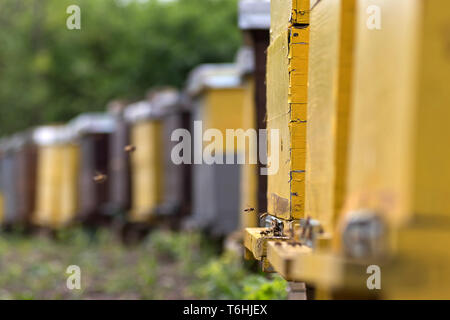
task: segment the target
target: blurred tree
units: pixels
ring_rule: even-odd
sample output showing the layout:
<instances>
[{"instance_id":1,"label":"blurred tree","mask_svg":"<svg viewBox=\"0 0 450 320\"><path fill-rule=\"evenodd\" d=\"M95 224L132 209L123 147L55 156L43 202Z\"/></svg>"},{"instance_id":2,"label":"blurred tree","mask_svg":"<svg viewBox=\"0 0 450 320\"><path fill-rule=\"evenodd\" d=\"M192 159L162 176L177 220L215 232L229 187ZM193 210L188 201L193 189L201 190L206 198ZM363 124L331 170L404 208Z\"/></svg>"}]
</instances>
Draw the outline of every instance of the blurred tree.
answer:
<instances>
[{"instance_id":1,"label":"blurred tree","mask_svg":"<svg viewBox=\"0 0 450 320\"><path fill-rule=\"evenodd\" d=\"M81 112L103 110L109 100L120 97L132 100L141 98L149 88L156 85L172 85L182 88L188 72L199 63L232 61L241 41L240 33L237 26L237 0L35 0L1 0L0 5L0 136L43 123L65 122ZM81 8L81 30L67 30L66 25L66 8L73 3Z\"/></svg>"}]
</instances>

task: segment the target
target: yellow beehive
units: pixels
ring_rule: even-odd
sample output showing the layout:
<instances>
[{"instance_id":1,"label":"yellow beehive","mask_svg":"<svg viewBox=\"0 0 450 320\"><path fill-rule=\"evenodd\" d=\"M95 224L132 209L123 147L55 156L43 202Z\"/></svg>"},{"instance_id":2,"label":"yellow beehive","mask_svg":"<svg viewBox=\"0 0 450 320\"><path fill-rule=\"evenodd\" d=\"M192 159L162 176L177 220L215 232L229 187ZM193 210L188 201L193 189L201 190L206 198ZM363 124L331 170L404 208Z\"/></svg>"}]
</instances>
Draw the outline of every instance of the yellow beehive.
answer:
<instances>
[{"instance_id":1,"label":"yellow beehive","mask_svg":"<svg viewBox=\"0 0 450 320\"><path fill-rule=\"evenodd\" d=\"M397 226L411 219L414 214L437 219L450 216L450 202L447 198L450 173L449 159L450 155L445 147L450 131L446 123L450 113L448 106L450 95L447 85L450 75L450 63L445 51L447 43L442 31L449 19L449 1L433 0L429 1L407 0L390 2L368 1L358 1L358 19L357 48L355 60L355 86L353 92L352 141L348 187L351 201L347 209L370 208L383 214L388 221ZM366 25L368 15L365 10L371 5L377 5L382 11L381 30L371 30Z\"/></svg>"},{"instance_id":2,"label":"yellow beehive","mask_svg":"<svg viewBox=\"0 0 450 320\"><path fill-rule=\"evenodd\" d=\"M59 228L67 225L74 221L77 210L78 186L79 147L72 143L74 137L70 131L70 128L62 126L54 126L52 127L43 127L36 130L34 136L35 141L38 145L37 184L36 207L33 216L33 223L43 227L52 228Z\"/></svg>"},{"instance_id":3,"label":"yellow beehive","mask_svg":"<svg viewBox=\"0 0 450 320\"><path fill-rule=\"evenodd\" d=\"M317 256L320 251L328 247L327 237L334 230L335 218L342 206L345 188L350 108L355 15L355 0L324 1L312 3L312 8L309 12L310 20L309 52L304 54L309 57L307 79L308 84L307 95L307 104L302 105L304 113L296 117L301 120L307 120L306 129L306 163L305 190L306 199L304 215L317 220L326 232L327 238L317 238L312 247L297 247L286 244L278 245L269 241L267 258L276 271L288 280L303 281L311 281L316 287L316 297L322 298L331 292L327 288L313 281L317 279L327 280L337 272L327 273L334 268L333 264L322 264ZM301 56L294 51L293 56ZM294 157L290 160L304 159Z\"/></svg>"},{"instance_id":4,"label":"yellow beehive","mask_svg":"<svg viewBox=\"0 0 450 320\"><path fill-rule=\"evenodd\" d=\"M164 178L162 139L163 134L161 121L157 117L153 117L152 110L152 105L148 102L145 101L129 106L125 112L125 117L132 123L130 136L131 144L137 148L131 155L131 179L132 183L131 210L129 217L129 221L139 223L148 222L155 217L156 211L158 207L163 202Z\"/></svg>"},{"instance_id":5,"label":"yellow beehive","mask_svg":"<svg viewBox=\"0 0 450 320\"><path fill-rule=\"evenodd\" d=\"M290 28L293 26L303 24L309 24L310 17L310 0L278 0L274 1L271 1L271 39L274 40L279 36L283 34ZM311 5L318 1L316 0L312 0Z\"/></svg>"},{"instance_id":6,"label":"yellow beehive","mask_svg":"<svg viewBox=\"0 0 450 320\"><path fill-rule=\"evenodd\" d=\"M223 136L223 149L218 151L225 151L227 146L225 141L227 134L227 130L248 129L249 125L252 121L244 118L244 109L249 109L244 107L246 96L246 91L242 85L239 75L239 71L235 64L206 64L198 67L192 72L188 87L188 93L198 101L198 114L202 121L202 127L203 131L210 129L217 129ZM229 142L234 144L234 150L228 150L231 152L245 152L244 146L238 144L236 140ZM211 142L203 141L204 147Z\"/></svg>"},{"instance_id":7,"label":"yellow beehive","mask_svg":"<svg viewBox=\"0 0 450 320\"><path fill-rule=\"evenodd\" d=\"M359 213L370 212L382 217L392 235L392 254L400 259L396 268L385 268L386 276L384 295L388 298L448 298L450 290L450 252L444 245L450 241L450 203L448 195L450 188L450 153L446 147L450 138L450 128L447 123L450 118L450 92L447 87L450 80L450 62L448 32L450 17L450 2L443 0L399 0L393 1L371 0L358 0L357 5L357 26L352 107L350 163L348 173L348 194L345 211L347 218L359 217Z\"/></svg>"},{"instance_id":8,"label":"yellow beehive","mask_svg":"<svg viewBox=\"0 0 450 320\"><path fill-rule=\"evenodd\" d=\"M217 89L208 91L205 98L206 100L205 104L209 107L204 109L204 116L203 121L204 125L203 130L211 129L217 129L222 133L223 137L226 137L226 129L244 129L243 110L244 91L242 87L237 88ZM236 150L239 146L235 143ZM242 148L237 151L244 151ZM225 142L222 146L226 147Z\"/></svg>"},{"instance_id":9,"label":"yellow beehive","mask_svg":"<svg viewBox=\"0 0 450 320\"><path fill-rule=\"evenodd\" d=\"M250 227L254 227L258 226L257 211L258 213L258 168L256 164L251 164L249 161L249 149L244 150L247 161L242 167L241 176L241 221L241 225L243 228ZM243 122L245 128L256 128L255 113L254 90L254 76L247 76L244 85L245 95L243 109Z\"/></svg>"},{"instance_id":10,"label":"yellow beehive","mask_svg":"<svg viewBox=\"0 0 450 320\"><path fill-rule=\"evenodd\" d=\"M450 92L446 89L450 74L450 62L444 33L450 20L450 3L443 0L401 0L397 1L367 0L345 1L322 0L311 4L310 68L308 83L308 119L307 214L321 221L327 231L333 230L336 220L340 220L340 233L334 234L335 241L343 240L336 254L330 252L325 242L319 241L310 253L296 247L268 245L268 259L277 271L294 281L305 281L315 284L321 294L337 297L343 292L365 297L374 296L395 299L448 298L450 290L450 252L440 243L450 243L450 203L447 199L448 182L450 177L450 155L445 146L450 137L450 129L445 125L450 116ZM366 269L368 265L379 265L382 272L382 289L376 292L368 290L366 283L368 276ZM354 55L351 51L353 28L354 30ZM342 215L337 217L343 205Z\"/></svg>"},{"instance_id":11,"label":"yellow beehive","mask_svg":"<svg viewBox=\"0 0 450 320\"><path fill-rule=\"evenodd\" d=\"M345 195L345 183L346 179L350 108L350 96L352 92L352 73L354 38L355 12L355 0L341 0L337 1L320 1L311 12L310 40L309 81L308 91L307 144L306 179L306 215L319 221L328 233L333 231L336 216L342 208L343 199Z\"/></svg>"},{"instance_id":12,"label":"yellow beehive","mask_svg":"<svg viewBox=\"0 0 450 320\"><path fill-rule=\"evenodd\" d=\"M305 209L306 129L307 109L308 56L309 48L309 26L305 24L301 26L297 25L292 26L290 22L284 25L289 26L282 30L272 27L272 40L268 50L267 75L267 113L268 143L269 157L278 157L279 169L277 173L268 176L268 213L282 219L290 220L303 218ZM277 14L279 1L272 1L272 26L282 25ZM271 155L272 144L278 141L271 141L271 131L279 130L280 141L278 143L279 147L275 154ZM296 1L296 6L303 8L307 1ZM289 15L280 15L285 21Z\"/></svg>"},{"instance_id":13,"label":"yellow beehive","mask_svg":"<svg viewBox=\"0 0 450 320\"><path fill-rule=\"evenodd\" d=\"M187 92L191 98L192 104L194 135L193 139L199 139L203 133L203 154L208 154L214 149L215 159L228 164L209 164L205 161L200 165L193 165L193 215L186 224L196 227L208 228L211 233L218 235L225 235L238 230L242 213L240 212L242 196L240 192L242 165L235 162L246 154L249 139L244 135L249 128L248 119L244 118L246 95L236 64L206 64L198 67L192 71L188 81ZM201 145L194 141L194 158L201 156L200 149L195 145ZM206 133L215 135L209 142ZM203 132L195 132L200 125ZM228 160L232 160L233 164Z\"/></svg>"}]
</instances>

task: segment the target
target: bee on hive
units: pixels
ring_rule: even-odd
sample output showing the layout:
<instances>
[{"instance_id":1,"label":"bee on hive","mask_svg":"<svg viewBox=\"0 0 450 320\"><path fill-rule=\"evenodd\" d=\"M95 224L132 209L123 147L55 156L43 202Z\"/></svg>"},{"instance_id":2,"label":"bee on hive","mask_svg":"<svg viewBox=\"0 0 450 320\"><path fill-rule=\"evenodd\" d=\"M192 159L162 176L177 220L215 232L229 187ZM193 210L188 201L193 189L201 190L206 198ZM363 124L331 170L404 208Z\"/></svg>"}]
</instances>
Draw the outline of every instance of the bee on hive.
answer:
<instances>
[{"instance_id":1,"label":"bee on hive","mask_svg":"<svg viewBox=\"0 0 450 320\"><path fill-rule=\"evenodd\" d=\"M93 177L94 182L98 183L102 183L106 182L107 178L108 177L104 174L98 173Z\"/></svg>"},{"instance_id":2,"label":"bee on hive","mask_svg":"<svg viewBox=\"0 0 450 320\"><path fill-rule=\"evenodd\" d=\"M124 147L124 151L128 153L132 153L132 152L136 151L136 146L132 145L128 145Z\"/></svg>"}]
</instances>

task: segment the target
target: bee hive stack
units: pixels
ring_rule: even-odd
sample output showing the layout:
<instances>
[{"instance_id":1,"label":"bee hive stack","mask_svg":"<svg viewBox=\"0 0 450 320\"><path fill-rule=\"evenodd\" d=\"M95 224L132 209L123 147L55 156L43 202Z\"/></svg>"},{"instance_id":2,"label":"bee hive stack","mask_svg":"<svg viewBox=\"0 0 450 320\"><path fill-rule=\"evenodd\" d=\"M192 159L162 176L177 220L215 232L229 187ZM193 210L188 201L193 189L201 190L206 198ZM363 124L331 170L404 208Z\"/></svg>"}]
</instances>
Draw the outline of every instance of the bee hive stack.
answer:
<instances>
[{"instance_id":1,"label":"bee hive stack","mask_svg":"<svg viewBox=\"0 0 450 320\"><path fill-rule=\"evenodd\" d=\"M79 208L78 219L84 223L91 225L98 225L109 222L109 217L104 210L109 199L108 194L109 162L110 145L109 147L110 136L115 130L115 123L113 118L110 114L104 113L88 113L80 115L71 121L69 125L73 126L78 139L78 143L80 147L80 170L79 193Z\"/></svg>"},{"instance_id":2,"label":"bee hive stack","mask_svg":"<svg viewBox=\"0 0 450 320\"><path fill-rule=\"evenodd\" d=\"M215 235L227 235L239 229L240 217L240 204L241 200L240 185L241 165L237 163L238 156L245 152L232 135L231 139L227 139L227 130L248 129L244 120L244 105L245 95L237 65L233 64L210 64L200 65L191 72L187 85L187 94L190 95L193 126L191 131L194 135L193 139L194 143L193 156L199 158L200 162L192 167L193 214L186 223L188 227L205 229ZM211 148L216 142L201 139L203 133L212 128L219 137L215 139L222 139L221 143L213 149L215 157L225 163L227 158L231 158L233 163L224 165L216 163L207 163L206 158L202 160L204 153L211 152Z\"/></svg>"},{"instance_id":3,"label":"bee hive stack","mask_svg":"<svg viewBox=\"0 0 450 320\"><path fill-rule=\"evenodd\" d=\"M292 228L304 216L305 210L306 133L308 64L309 54L309 0L281 0L271 2L271 15L270 44L267 50L267 65L266 82L267 100L266 115L268 134L267 206L266 221L270 221L270 229L260 228L246 228L244 243L247 257L251 250L255 259L263 261L263 270L268 266L266 255L267 242L273 235L273 227ZM254 247L264 249L255 251Z\"/></svg>"},{"instance_id":4,"label":"bee hive stack","mask_svg":"<svg viewBox=\"0 0 450 320\"><path fill-rule=\"evenodd\" d=\"M17 214L18 200L19 198L17 184L17 158L16 153L17 145L17 136L15 137L10 137L5 139L3 143L2 149L1 166L0 166L2 182L2 189L4 201L3 204L2 225L7 228L13 225L17 219Z\"/></svg>"},{"instance_id":5,"label":"bee hive stack","mask_svg":"<svg viewBox=\"0 0 450 320\"><path fill-rule=\"evenodd\" d=\"M78 195L79 153L79 146L74 143L75 136L72 129L67 126L47 126L37 128L33 134L34 141L37 145L37 170L36 203L35 210L33 214L32 222L38 226L48 229L54 229L63 227L73 222L77 212Z\"/></svg>"},{"instance_id":6,"label":"bee hive stack","mask_svg":"<svg viewBox=\"0 0 450 320\"><path fill-rule=\"evenodd\" d=\"M182 107L182 102L180 94L176 89L168 87L151 93L150 101L156 109L162 123L162 141L164 165L162 169L164 170L164 178L163 203L158 211L158 213L164 216L173 218L173 223L179 223L180 215L186 215L189 209L190 193L190 165L184 163L176 164L172 158L172 152L179 142L171 139L172 135L177 131L182 130L187 130L189 126L189 112Z\"/></svg>"},{"instance_id":7,"label":"bee hive stack","mask_svg":"<svg viewBox=\"0 0 450 320\"><path fill-rule=\"evenodd\" d=\"M17 169L18 169L16 178L17 180L18 203L17 212L19 221L28 227L31 220L31 217L35 207L36 183L36 178L37 170L36 166L37 154L37 148L32 139L32 131L28 130L20 134L20 142L17 151Z\"/></svg>"},{"instance_id":8,"label":"bee hive stack","mask_svg":"<svg viewBox=\"0 0 450 320\"><path fill-rule=\"evenodd\" d=\"M130 156L136 148L135 146L130 144L130 125L125 121L124 112L126 105L126 101L113 101L108 104L108 113L111 114L114 120L116 130L110 135L109 146L109 176L108 180L109 200L109 205L108 209L111 214L122 214L129 211L131 207L131 189L130 166Z\"/></svg>"},{"instance_id":9,"label":"bee hive stack","mask_svg":"<svg viewBox=\"0 0 450 320\"><path fill-rule=\"evenodd\" d=\"M305 188L305 203L304 216L308 218L302 222L300 235L302 246L296 246L296 242L287 243L277 247L270 242L268 246L268 259L276 271L289 280L313 282L316 287L316 298L327 298L331 292L315 281L317 279L324 279L328 276L321 262L315 263L313 268L301 267L307 265L306 259L310 257L314 260L317 255L328 249L335 224L335 218L340 211L345 193L345 181L347 165L347 155L349 132L350 100L352 81L353 51L355 16L355 0L321 1L311 1L309 36L307 105L306 144L307 142ZM289 159L295 163L298 155L294 152ZM295 104L290 110L295 113ZM289 85L295 87L295 82ZM291 121L297 120L291 117Z\"/></svg>"},{"instance_id":10,"label":"bee hive stack","mask_svg":"<svg viewBox=\"0 0 450 320\"><path fill-rule=\"evenodd\" d=\"M338 214L342 208L346 188L347 154L349 137L350 101L352 90L352 81L355 19L355 0L346 0L332 1L328 0L318 1L311 1L310 23L310 39L307 132L306 187L306 216L318 221L328 234L332 234Z\"/></svg>"},{"instance_id":11,"label":"bee hive stack","mask_svg":"<svg viewBox=\"0 0 450 320\"><path fill-rule=\"evenodd\" d=\"M378 254L383 251L381 239L390 238L389 254L396 256L398 265L383 268L383 297L395 299L448 299L450 283L450 255L447 247L439 245L450 241L450 207L448 197L450 174L450 152L447 146L450 139L450 129L448 125L450 97L448 86L450 75L449 33L450 3L445 0L358 0L354 87L352 98L351 142L346 213L346 226L343 230L343 239L349 239L343 245L344 252L353 257L376 257L379 265ZM377 216L385 232L377 236L373 235L360 240L377 244L362 252L357 250L360 243L350 240L357 225L352 226L352 221L363 221L367 226L375 223ZM367 24L369 6L374 19L381 19L380 24Z\"/></svg>"},{"instance_id":12,"label":"bee hive stack","mask_svg":"<svg viewBox=\"0 0 450 320\"><path fill-rule=\"evenodd\" d=\"M0 165L1 176L3 187L3 198L2 219L5 226L8 227L24 224L28 226L35 202L34 196L35 196L36 153L35 147L31 140L30 131L18 133L5 140L2 147L2 153Z\"/></svg>"},{"instance_id":13,"label":"bee hive stack","mask_svg":"<svg viewBox=\"0 0 450 320\"><path fill-rule=\"evenodd\" d=\"M162 123L154 115L154 109L149 101L141 101L127 107L125 111L125 118L130 124L130 143L134 146L136 146L136 150L130 154L131 162L131 182L132 186L131 209L129 216L129 222L140 224L151 222L156 216L156 210L163 200L163 195L164 185L163 174L162 135Z\"/></svg>"},{"instance_id":14,"label":"bee hive stack","mask_svg":"<svg viewBox=\"0 0 450 320\"><path fill-rule=\"evenodd\" d=\"M268 213L280 219L290 221L304 218L305 205L306 133L307 107L308 58L309 46L309 0L284 0L271 2L271 42L268 49L267 66L267 127L269 131L268 150L272 150L271 144L275 143L279 146L274 155L269 154L269 158L273 157L278 158L279 166L279 171L268 176ZM271 140L270 130L279 130L280 140L275 142Z\"/></svg>"},{"instance_id":15,"label":"bee hive stack","mask_svg":"<svg viewBox=\"0 0 450 320\"><path fill-rule=\"evenodd\" d=\"M239 5L239 26L244 35L245 47L241 49L238 55L237 63L242 71L242 75L246 96L244 108L244 121L246 121L246 127L257 129L265 129L266 103L266 51L270 41L270 0L240 0ZM241 211L245 212L242 216L241 223L242 227L258 227L258 222L257 212L267 212L267 177L260 174L261 164L258 165L246 163L242 168L241 181ZM247 159L251 150L246 150Z\"/></svg>"}]
</instances>

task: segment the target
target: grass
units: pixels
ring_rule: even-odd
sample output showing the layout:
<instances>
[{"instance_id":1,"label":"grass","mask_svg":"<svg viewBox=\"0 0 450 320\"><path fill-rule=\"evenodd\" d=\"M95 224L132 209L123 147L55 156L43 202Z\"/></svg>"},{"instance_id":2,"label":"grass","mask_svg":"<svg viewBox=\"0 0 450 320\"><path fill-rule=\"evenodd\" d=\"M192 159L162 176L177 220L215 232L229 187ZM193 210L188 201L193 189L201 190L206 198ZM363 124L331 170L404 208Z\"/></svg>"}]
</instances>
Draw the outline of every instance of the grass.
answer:
<instances>
[{"instance_id":1,"label":"grass","mask_svg":"<svg viewBox=\"0 0 450 320\"><path fill-rule=\"evenodd\" d=\"M60 233L56 240L45 237L28 237L15 234L0 234L0 299L286 299L286 282L280 278L251 272L239 255L233 252L218 253L218 246L198 233L180 233L165 231L156 231L149 235L141 244L131 247L126 247L111 233L105 230L98 231L95 235L89 234L82 230L71 230ZM67 290L66 282L69 275L66 271L69 265L78 265L81 270L81 290Z\"/></svg>"}]
</instances>

